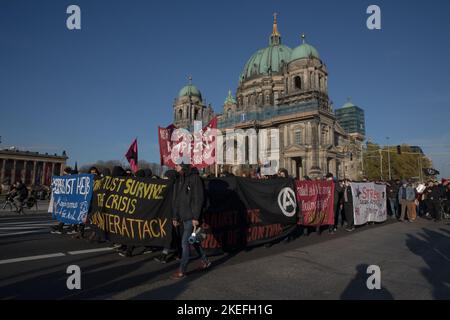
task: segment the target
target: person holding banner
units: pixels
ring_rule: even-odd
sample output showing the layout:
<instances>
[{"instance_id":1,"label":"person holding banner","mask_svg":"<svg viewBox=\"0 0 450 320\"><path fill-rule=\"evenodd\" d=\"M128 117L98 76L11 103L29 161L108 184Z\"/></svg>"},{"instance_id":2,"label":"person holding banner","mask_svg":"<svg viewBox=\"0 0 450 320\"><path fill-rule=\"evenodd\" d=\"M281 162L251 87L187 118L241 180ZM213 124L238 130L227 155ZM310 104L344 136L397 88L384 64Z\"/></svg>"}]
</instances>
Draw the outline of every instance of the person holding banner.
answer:
<instances>
[{"instance_id":1,"label":"person holding banner","mask_svg":"<svg viewBox=\"0 0 450 320\"><path fill-rule=\"evenodd\" d=\"M347 222L346 231L351 232L355 230L354 222L353 201L353 197L352 192L351 183L349 179L345 179L344 183L343 198L343 204L345 216L345 218Z\"/></svg>"},{"instance_id":2,"label":"person holding banner","mask_svg":"<svg viewBox=\"0 0 450 320\"><path fill-rule=\"evenodd\" d=\"M190 257L190 248L189 239L199 225L200 214L204 203L204 192L203 183L198 173L198 170L193 170L190 165L182 164L177 164L176 169L180 176L175 183L174 187L173 220L174 227L181 225L183 229L181 240L182 252L182 256L179 270L170 277L173 279L181 279L185 277ZM199 242L195 242L193 245L198 254L201 258L201 269L208 269L212 263L207 259L206 255Z\"/></svg>"},{"instance_id":3,"label":"person holding banner","mask_svg":"<svg viewBox=\"0 0 450 320\"><path fill-rule=\"evenodd\" d=\"M386 189L388 198L388 202L391 214L392 219L397 219L398 213L398 198L399 182L391 180L386 185Z\"/></svg>"},{"instance_id":4,"label":"person holding banner","mask_svg":"<svg viewBox=\"0 0 450 320\"><path fill-rule=\"evenodd\" d=\"M179 259L182 250L181 247L181 243L179 233L179 228L173 226L172 235L172 240L170 246L165 247L160 255L154 258L155 261L164 264L168 263L172 259ZM167 170L164 174L163 179L174 181L178 178L179 174L176 170Z\"/></svg>"},{"instance_id":5,"label":"person holding banner","mask_svg":"<svg viewBox=\"0 0 450 320\"><path fill-rule=\"evenodd\" d=\"M333 181L334 183L333 205L334 219L334 225L330 225L329 228L329 233L333 234L337 232L338 222L339 224L339 218L342 207L341 200L343 192L343 190L338 181L335 180L332 173L328 173L325 178L329 181Z\"/></svg>"},{"instance_id":6,"label":"person holding banner","mask_svg":"<svg viewBox=\"0 0 450 320\"><path fill-rule=\"evenodd\" d=\"M51 229L50 233L55 234L62 234L64 231L64 222L59 222L58 224L51 227L50 229ZM68 175L75 174L72 172L74 172L71 167L68 166L64 168L63 172L63 176ZM53 195L52 193L50 201L49 208L48 212L51 213L53 212ZM75 231L70 227L68 231L71 234L75 233Z\"/></svg>"}]
</instances>

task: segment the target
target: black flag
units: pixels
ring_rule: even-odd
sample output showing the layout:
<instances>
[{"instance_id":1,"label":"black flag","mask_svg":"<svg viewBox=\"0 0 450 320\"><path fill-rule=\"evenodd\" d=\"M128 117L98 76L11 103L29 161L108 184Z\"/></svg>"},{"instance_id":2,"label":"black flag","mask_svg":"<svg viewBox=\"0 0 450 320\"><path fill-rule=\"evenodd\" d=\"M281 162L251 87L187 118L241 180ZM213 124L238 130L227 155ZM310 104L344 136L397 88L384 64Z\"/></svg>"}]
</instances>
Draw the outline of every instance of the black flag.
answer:
<instances>
[{"instance_id":1,"label":"black flag","mask_svg":"<svg viewBox=\"0 0 450 320\"><path fill-rule=\"evenodd\" d=\"M438 175L441 173L435 169L431 168L424 168L423 171L426 176L433 176Z\"/></svg>"}]
</instances>

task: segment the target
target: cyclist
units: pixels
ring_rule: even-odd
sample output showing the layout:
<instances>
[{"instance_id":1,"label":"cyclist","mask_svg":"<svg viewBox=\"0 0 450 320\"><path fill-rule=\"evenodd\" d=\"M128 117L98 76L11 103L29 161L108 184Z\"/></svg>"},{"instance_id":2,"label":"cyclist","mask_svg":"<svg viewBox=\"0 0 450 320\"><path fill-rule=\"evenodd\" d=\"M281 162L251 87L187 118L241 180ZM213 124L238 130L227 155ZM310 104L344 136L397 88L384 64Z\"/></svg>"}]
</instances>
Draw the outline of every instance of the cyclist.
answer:
<instances>
[{"instance_id":1,"label":"cyclist","mask_svg":"<svg viewBox=\"0 0 450 320\"><path fill-rule=\"evenodd\" d=\"M16 194L14 197L14 203L16 207L16 212L19 213L23 211L23 207L24 203L28 196L28 190L25 184L23 184L20 180L16 182L15 186Z\"/></svg>"}]
</instances>

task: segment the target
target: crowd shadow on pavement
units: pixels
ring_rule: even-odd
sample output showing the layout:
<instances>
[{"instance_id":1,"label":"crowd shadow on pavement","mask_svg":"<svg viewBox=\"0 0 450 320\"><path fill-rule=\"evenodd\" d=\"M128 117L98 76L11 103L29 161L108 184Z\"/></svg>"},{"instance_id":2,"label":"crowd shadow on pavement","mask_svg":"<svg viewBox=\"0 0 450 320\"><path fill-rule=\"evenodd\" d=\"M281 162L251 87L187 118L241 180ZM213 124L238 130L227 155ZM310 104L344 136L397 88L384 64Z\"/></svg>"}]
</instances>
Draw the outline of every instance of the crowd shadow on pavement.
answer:
<instances>
[{"instance_id":1,"label":"crowd shadow on pavement","mask_svg":"<svg viewBox=\"0 0 450 320\"><path fill-rule=\"evenodd\" d=\"M69 263L61 263L59 272L54 271L59 267L52 265L46 273L12 282L7 285L0 286L0 299L59 299L109 299L116 295L153 281L164 280L170 281L173 285L156 290L147 298L158 299L173 299L184 290L187 283L204 275L206 271L196 271L190 272L188 277L183 280L174 283L175 280L169 280L170 275L178 269L180 262L174 261L165 265L153 261L154 255L150 255L143 257L131 258L127 258L114 261L105 261L85 266L80 265L81 269L81 290L67 290L66 282L69 275L65 273L67 266L82 261L73 261ZM231 259L234 254L227 254L213 261L213 268ZM189 269L194 269L198 262L197 259L190 262ZM131 299L135 299L132 295L127 293ZM148 269L142 271L143 267Z\"/></svg>"},{"instance_id":2,"label":"crowd shadow on pavement","mask_svg":"<svg viewBox=\"0 0 450 320\"><path fill-rule=\"evenodd\" d=\"M186 278L179 280L174 280L170 279L170 284L154 289L141 293L131 298L131 299L142 300L140 299L153 300L173 300L175 299L188 288L189 284L201 277L204 276L207 271L203 270L198 270L194 269L196 264L193 260L188 266L194 270L189 272L188 272ZM211 268L216 268L220 265L226 262L235 256L239 252L235 252L231 253L228 253L217 259L213 261Z\"/></svg>"},{"instance_id":3,"label":"crowd shadow on pavement","mask_svg":"<svg viewBox=\"0 0 450 320\"><path fill-rule=\"evenodd\" d=\"M381 289L376 289L370 290L367 286L367 279L372 275L367 273L368 264L361 264L356 267L357 274L354 279L353 278L346 288L341 294L340 299L345 300L393 300L394 298L392 294L381 284Z\"/></svg>"},{"instance_id":4,"label":"crowd shadow on pavement","mask_svg":"<svg viewBox=\"0 0 450 320\"><path fill-rule=\"evenodd\" d=\"M419 236L409 234L406 243L407 246L411 252L421 257L428 267L420 270L422 274L432 286L432 295L434 299L450 299L450 232L448 229L440 228L439 232L425 228Z\"/></svg>"}]
</instances>

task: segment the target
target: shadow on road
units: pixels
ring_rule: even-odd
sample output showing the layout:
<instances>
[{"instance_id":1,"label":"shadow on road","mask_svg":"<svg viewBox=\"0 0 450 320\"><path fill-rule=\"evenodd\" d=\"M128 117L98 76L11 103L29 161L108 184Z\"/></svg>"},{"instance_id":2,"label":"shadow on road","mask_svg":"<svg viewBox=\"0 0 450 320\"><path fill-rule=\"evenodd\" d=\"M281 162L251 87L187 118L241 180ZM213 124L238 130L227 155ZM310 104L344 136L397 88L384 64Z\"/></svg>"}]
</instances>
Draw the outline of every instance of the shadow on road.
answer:
<instances>
[{"instance_id":1,"label":"shadow on road","mask_svg":"<svg viewBox=\"0 0 450 320\"><path fill-rule=\"evenodd\" d=\"M188 288L190 282L192 282L199 278L203 276L207 271L202 271L197 270L188 272L188 276L181 280L169 280L172 282L168 285L164 286L136 295L130 299L138 299L171 300L175 299ZM228 253L213 262L212 267L215 268L229 260L238 253ZM190 263L191 267L194 267L195 263Z\"/></svg>"},{"instance_id":2,"label":"shadow on road","mask_svg":"<svg viewBox=\"0 0 450 320\"><path fill-rule=\"evenodd\" d=\"M424 228L422 233L418 236L412 235L407 235L406 245L411 252L421 257L427 265L429 267L421 269L421 273L432 286L432 294L434 299L450 299L450 231L442 228L438 232Z\"/></svg>"},{"instance_id":3,"label":"shadow on road","mask_svg":"<svg viewBox=\"0 0 450 320\"><path fill-rule=\"evenodd\" d=\"M372 290L368 289L367 284L367 279L371 276L367 272L368 264L361 264L356 267L357 273L355 277L349 284L343 292L340 297L341 299L346 300L390 300L394 299L393 295L382 285L381 289L377 290L377 289Z\"/></svg>"}]
</instances>

